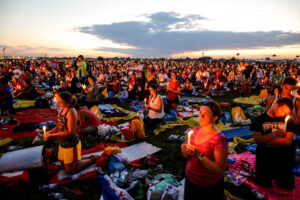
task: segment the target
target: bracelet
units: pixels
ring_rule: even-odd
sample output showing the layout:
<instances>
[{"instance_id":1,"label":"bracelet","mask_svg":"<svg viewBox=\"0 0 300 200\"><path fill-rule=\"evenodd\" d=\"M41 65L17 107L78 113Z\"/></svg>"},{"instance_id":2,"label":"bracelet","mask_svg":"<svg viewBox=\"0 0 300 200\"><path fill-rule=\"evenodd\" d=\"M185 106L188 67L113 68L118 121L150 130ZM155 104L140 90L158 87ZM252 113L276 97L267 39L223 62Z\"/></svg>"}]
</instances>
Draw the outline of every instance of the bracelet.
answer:
<instances>
[{"instance_id":1,"label":"bracelet","mask_svg":"<svg viewBox=\"0 0 300 200\"><path fill-rule=\"evenodd\" d=\"M204 158L204 154L202 154L198 157L199 161L202 161Z\"/></svg>"}]
</instances>

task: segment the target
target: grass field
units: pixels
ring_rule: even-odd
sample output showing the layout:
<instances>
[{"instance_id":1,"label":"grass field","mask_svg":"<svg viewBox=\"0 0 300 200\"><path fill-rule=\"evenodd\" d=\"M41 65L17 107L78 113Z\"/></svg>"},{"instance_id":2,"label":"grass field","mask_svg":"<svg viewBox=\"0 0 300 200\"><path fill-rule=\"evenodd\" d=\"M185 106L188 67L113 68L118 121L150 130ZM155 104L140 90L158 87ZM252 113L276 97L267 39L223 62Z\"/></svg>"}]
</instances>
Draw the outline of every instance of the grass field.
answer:
<instances>
[{"instance_id":1,"label":"grass field","mask_svg":"<svg viewBox=\"0 0 300 200\"><path fill-rule=\"evenodd\" d=\"M189 126L179 126L175 128L168 129L156 136L152 136L142 139L138 139L127 144L129 146L140 142L145 141L163 149L155 155L159 158L159 163L162 164L164 169L170 171L180 179L184 178L184 172L186 161L181 154L179 141L171 141L167 139L171 134L180 135L184 135L184 132ZM47 192L38 189L40 185L48 184L51 177L46 174L43 170L39 170L31 172L32 181L25 183L17 183L13 185L0 185L1 196L5 196L9 199L47 199ZM82 199L99 199L101 192L101 188L96 179L86 179L88 180L75 181L65 186L69 188L78 188L85 194L79 198ZM7 150L7 146L14 145L21 145L23 148L32 147L32 138L24 138L19 140L14 140L8 144L0 147L0 153L5 153ZM108 142L102 139L92 139L87 137L82 139L82 148L85 149L93 147L100 143ZM250 95L240 93L228 92L224 98L219 98L213 99L219 102L227 102L232 103L233 98L248 96ZM58 144L56 140L51 139L46 145L47 148L53 148L52 161L56 161ZM122 104L119 105L127 109L130 109L128 105ZM222 111L229 111L230 108L223 108ZM147 166L143 164L142 168L147 168ZM236 192L240 193L241 191L237 190ZM231 189L232 192L235 189ZM237 196L241 196L241 194Z\"/></svg>"}]
</instances>

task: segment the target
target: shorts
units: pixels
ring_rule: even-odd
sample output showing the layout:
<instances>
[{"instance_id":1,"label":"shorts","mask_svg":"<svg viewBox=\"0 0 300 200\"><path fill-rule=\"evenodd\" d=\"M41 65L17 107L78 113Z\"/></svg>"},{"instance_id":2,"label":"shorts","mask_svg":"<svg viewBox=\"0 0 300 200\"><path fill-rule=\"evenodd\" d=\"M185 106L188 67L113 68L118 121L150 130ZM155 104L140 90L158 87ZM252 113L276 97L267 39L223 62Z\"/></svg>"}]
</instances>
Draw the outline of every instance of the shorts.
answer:
<instances>
[{"instance_id":1,"label":"shorts","mask_svg":"<svg viewBox=\"0 0 300 200\"><path fill-rule=\"evenodd\" d=\"M167 104L169 105L175 103L175 104L179 104L179 98L177 97L176 99L172 100L167 99Z\"/></svg>"},{"instance_id":2,"label":"shorts","mask_svg":"<svg viewBox=\"0 0 300 200\"><path fill-rule=\"evenodd\" d=\"M66 164L70 164L76 161L81 160L81 141L79 141L77 145L73 147L68 148L64 148L59 145L58 154L58 159L61 163Z\"/></svg>"}]
</instances>

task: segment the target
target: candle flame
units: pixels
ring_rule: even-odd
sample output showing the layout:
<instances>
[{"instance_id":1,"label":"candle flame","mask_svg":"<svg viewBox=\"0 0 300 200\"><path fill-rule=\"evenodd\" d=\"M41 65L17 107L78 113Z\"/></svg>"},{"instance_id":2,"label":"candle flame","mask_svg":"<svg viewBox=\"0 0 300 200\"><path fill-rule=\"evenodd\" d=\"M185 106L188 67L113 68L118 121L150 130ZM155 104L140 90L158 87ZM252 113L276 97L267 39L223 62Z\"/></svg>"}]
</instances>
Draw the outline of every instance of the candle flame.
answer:
<instances>
[{"instance_id":1,"label":"candle flame","mask_svg":"<svg viewBox=\"0 0 300 200\"><path fill-rule=\"evenodd\" d=\"M285 119L285 123L287 124L288 119L289 121L290 116L288 115Z\"/></svg>"},{"instance_id":2,"label":"candle flame","mask_svg":"<svg viewBox=\"0 0 300 200\"><path fill-rule=\"evenodd\" d=\"M83 89L86 89L86 85L84 83L82 86Z\"/></svg>"},{"instance_id":3,"label":"candle flame","mask_svg":"<svg viewBox=\"0 0 300 200\"><path fill-rule=\"evenodd\" d=\"M46 130L46 126L43 126L43 131L45 134Z\"/></svg>"},{"instance_id":4,"label":"candle flame","mask_svg":"<svg viewBox=\"0 0 300 200\"><path fill-rule=\"evenodd\" d=\"M190 142L191 134L193 134L193 130L190 130L188 133L188 137L187 144L190 145Z\"/></svg>"}]
</instances>

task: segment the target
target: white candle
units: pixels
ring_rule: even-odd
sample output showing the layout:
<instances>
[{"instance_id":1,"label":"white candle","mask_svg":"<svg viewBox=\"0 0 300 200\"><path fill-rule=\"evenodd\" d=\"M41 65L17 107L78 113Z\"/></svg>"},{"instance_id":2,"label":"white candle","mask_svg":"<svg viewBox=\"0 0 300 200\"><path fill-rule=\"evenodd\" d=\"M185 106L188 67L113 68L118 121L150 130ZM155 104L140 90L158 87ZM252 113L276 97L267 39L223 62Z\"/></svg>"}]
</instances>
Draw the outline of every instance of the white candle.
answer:
<instances>
[{"instance_id":1,"label":"white candle","mask_svg":"<svg viewBox=\"0 0 300 200\"><path fill-rule=\"evenodd\" d=\"M43 131L45 137L46 135L46 126L43 126Z\"/></svg>"},{"instance_id":2,"label":"white candle","mask_svg":"<svg viewBox=\"0 0 300 200\"><path fill-rule=\"evenodd\" d=\"M193 134L193 130L192 130L188 132L188 136L187 143L189 146L190 144L191 135Z\"/></svg>"},{"instance_id":3,"label":"white candle","mask_svg":"<svg viewBox=\"0 0 300 200\"><path fill-rule=\"evenodd\" d=\"M290 117L289 114L285 119L285 132L287 128L287 123Z\"/></svg>"},{"instance_id":4,"label":"white candle","mask_svg":"<svg viewBox=\"0 0 300 200\"><path fill-rule=\"evenodd\" d=\"M147 103L147 99L145 97L144 102L146 106Z\"/></svg>"}]
</instances>

